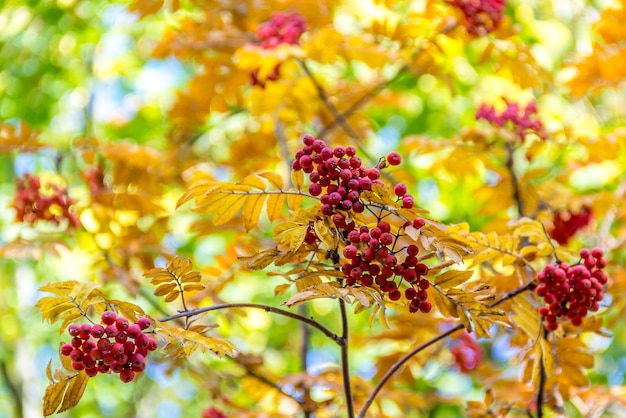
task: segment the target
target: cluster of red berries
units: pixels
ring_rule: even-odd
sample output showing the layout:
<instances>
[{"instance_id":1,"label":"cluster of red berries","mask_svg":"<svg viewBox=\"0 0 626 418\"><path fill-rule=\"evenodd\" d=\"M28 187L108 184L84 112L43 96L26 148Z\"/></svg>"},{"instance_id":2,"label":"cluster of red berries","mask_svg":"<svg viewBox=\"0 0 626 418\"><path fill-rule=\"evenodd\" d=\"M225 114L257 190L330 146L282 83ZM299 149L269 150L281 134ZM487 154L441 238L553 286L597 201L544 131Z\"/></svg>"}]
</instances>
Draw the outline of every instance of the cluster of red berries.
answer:
<instances>
[{"instance_id":1,"label":"cluster of red berries","mask_svg":"<svg viewBox=\"0 0 626 418\"><path fill-rule=\"evenodd\" d=\"M259 25L257 29L257 35L261 45L265 49L272 49L283 43L295 45L299 43L300 36L307 30L306 21L302 15L294 12L273 12L269 20Z\"/></svg>"},{"instance_id":2,"label":"cluster of red berries","mask_svg":"<svg viewBox=\"0 0 626 418\"><path fill-rule=\"evenodd\" d=\"M573 213L569 211L558 212L554 215L552 228L549 232L551 237L556 240L559 244L563 245L567 243L571 237L575 235L577 231L588 225L591 221L592 217L592 213L590 207L584 206L579 213Z\"/></svg>"},{"instance_id":3,"label":"cluster of red berries","mask_svg":"<svg viewBox=\"0 0 626 418\"><path fill-rule=\"evenodd\" d=\"M343 255L349 262L343 264L341 268L346 278L346 285L350 286L358 284L369 288L375 283L383 293L387 293L390 300L397 301L403 296L399 287L404 279L410 286L404 291L404 296L409 302L409 312L418 312L429 313L433 306L427 299L427 290L431 283L423 277L429 270L425 264L419 262L417 256L419 249L417 245L412 244L397 250L393 249L402 232L392 233L390 224L381 220L373 229L363 225L357 230L353 224L346 225L345 218L340 214L335 214L332 219L338 228L348 228L347 240L351 243L343 249ZM419 229L425 225L424 219L417 218L412 222L407 222L404 227L412 226ZM399 257L403 257L403 261L399 262Z\"/></svg>"},{"instance_id":4,"label":"cluster of red berries","mask_svg":"<svg viewBox=\"0 0 626 418\"><path fill-rule=\"evenodd\" d=\"M257 29L257 36L262 48L267 49L272 49L282 44L298 45L301 34L307 30L305 18L298 13L288 12L276 12L271 15L269 20L259 25ZM272 72L263 80L259 80L259 71L255 70L250 74L251 78L251 85L265 88L266 81L275 81L279 79L280 75L280 63L274 67Z\"/></svg>"},{"instance_id":5,"label":"cluster of red berries","mask_svg":"<svg viewBox=\"0 0 626 418\"><path fill-rule=\"evenodd\" d=\"M521 108L519 104L505 99L507 106L503 113L497 114L493 106L482 104L477 111L475 115L478 120L483 119L493 124L502 127L509 121L515 130L519 138L523 141L526 135L532 132L544 140L546 136L545 128L536 115L537 109L535 101L530 101L525 108Z\"/></svg>"},{"instance_id":6,"label":"cluster of red berries","mask_svg":"<svg viewBox=\"0 0 626 418\"><path fill-rule=\"evenodd\" d=\"M596 312L599 308L599 303L603 297L603 286L607 283L608 277L602 270L607 266L602 249L596 247L591 250L584 248L580 251L580 262L571 266L567 263L561 261L555 265L549 263L536 277L539 284L535 290L537 295L543 298L545 305L539 308L539 312L545 319L545 326L550 332L558 329L558 317L567 317L574 326L579 326L588 312Z\"/></svg>"},{"instance_id":7,"label":"cluster of red berries","mask_svg":"<svg viewBox=\"0 0 626 418\"><path fill-rule=\"evenodd\" d=\"M50 187L52 194L44 193L39 177L29 174L25 174L24 178L18 178L16 181L16 192L11 206L17 210L16 219L17 221L29 224L33 224L40 220L50 221L58 225L66 218L69 222L69 227L79 227L80 223L76 214L71 211L71 206L76 202L68 196L67 189L52 185Z\"/></svg>"},{"instance_id":8,"label":"cluster of red berries","mask_svg":"<svg viewBox=\"0 0 626 418\"><path fill-rule=\"evenodd\" d=\"M219 409L215 407L211 407L206 409L202 412L202 418L227 418L227 416Z\"/></svg>"},{"instance_id":9,"label":"cluster of red berries","mask_svg":"<svg viewBox=\"0 0 626 418\"><path fill-rule=\"evenodd\" d=\"M296 152L292 168L297 171L301 170L308 174L311 182L308 191L313 196L319 196L321 203L320 213L331 218L334 224L348 244L343 251L343 255L347 260L341 267L347 286L359 285L369 287L375 285L393 301L399 300L402 296L400 286L404 280L410 285L404 292L411 312L429 312L433 306L427 300L427 290L431 283L422 277L428 273L428 266L419 262L417 255L419 251L418 246L413 244L396 249L397 240L403 235L403 229L410 226L417 229L421 228L426 224L423 219L417 218L411 222L406 222L398 231L392 231L390 224L378 216L378 223L371 228L365 225L357 226L354 220L347 217L341 212L363 213L368 203L362 201L361 194L371 190L374 184L384 185L379 171L389 165L395 166L401 164L401 156L396 152L391 152L373 168L364 167L361 160L356 154L356 148L352 146L329 148L322 139L316 139L311 135L304 135L303 139L304 147ZM407 193L407 188L403 183L395 184L394 192L403 208L412 208L414 204L413 196ZM304 239L307 244L315 244L319 239L311 222Z\"/></svg>"},{"instance_id":10,"label":"cluster of red berries","mask_svg":"<svg viewBox=\"0 0 626 418\"><path fill-rule=\"evenodd\" d=\"M396 152L389 153L386 160L381 161L375 168L368 168L362 165L362 159L356 155L356 148L352 146L329 148L322 139L315 139L312 135L306 134L303 138L304 147L296 152L292 167L296 171L302 171L308 174L311 182L309 193L313 196L319 196L322 203L321 213L330 217L336 210L351 211L361 213L366 209L360 199L361 193L372 190L372 184L385 185L380 178L380 170L388 165L399 165L402 157ZM414 204L413 196L407 193L406 185L399 183L394 188L394 192L402 203L402 207L411 209Z\"/></svg>"},{"instance_id":11,"label":"cluster of red berries","mask_svg":"<svg viewBox=\"0 0 626 418\"><path fill-rule=\"evenodd\" d=\"M464 14L464 24L470 34L478 36L483 36L495 30L502 20L506 0L448 0L451 5L461 10Z\"/></svg>"},{"instance_id":12,"label":"cluster of red berries","mask_svg":"<svg viewBox=\"0 0 626 418\"><path fill-rule=\"evenodd\" d=\"M456 367L463 373L467 373L478 366L483 361L483 352L477 341L465 330L460 334L460 339L454 342L452 347L450 350L454 358Z\"/></svg>"},{"instance_id":13,"label":"cluster of red berries","mask_svg":"<svg viewBox=\"0 0 626 418\"><path fill-rule=\"evenodd\" d=\"M71 324L68 328L69 335L73 337L71 343L63 344L60 350L61 354L70 358L72 367L75 371L85 370L87 376L92 377L100 373L114 373L119 374L120 380L126 383L130 382L135 378L135 374L145 370L148 353L157 349L157 341L142 332L151 326L151 321L145 317L139 318L136 323L130 324L129 320L123 317L117 317L113 311L105 311L101 317L102 324Z\"/></svg>"}]
</instances>

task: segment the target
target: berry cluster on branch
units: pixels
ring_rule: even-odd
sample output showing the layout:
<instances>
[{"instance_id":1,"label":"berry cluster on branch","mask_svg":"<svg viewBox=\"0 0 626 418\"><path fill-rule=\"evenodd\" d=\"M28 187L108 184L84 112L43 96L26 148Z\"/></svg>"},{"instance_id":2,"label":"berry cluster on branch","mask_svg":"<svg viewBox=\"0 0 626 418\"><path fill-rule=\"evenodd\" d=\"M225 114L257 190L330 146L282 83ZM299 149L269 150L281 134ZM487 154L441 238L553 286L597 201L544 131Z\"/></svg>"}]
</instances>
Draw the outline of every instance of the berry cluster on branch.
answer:
<instances>
[{"instance_id":1,"label":"berry cluster on branch","mask_svg":"<svg viewBox=\"0 0 626 418\"><path fill-rule=\"evenodd\" d=\"M506 2L505 0L449 0L449 3L463 12L464 16L463 22L466 28L471 35L482 36L494 31L498 26L502 19Z\"/></svg>"},{"instance_id":2,"label":"berry cluster on branch","mask_svg":"<svg viewBox=\"0 0 626 418\"><path fill-rule=\"evenodd\" d=\"M261 46L265 49L271 49L276 47L281 44L290 44L295 45L299 43L300 36L307 30L305 18L300 14L293 12L273 12L269 20L260 24L257 29L257 36Z\"/></svg>"},{"instance_id":3,"label":"berry cluster on branch","mask_svg":"<svg viewBox=\"0 0 626 418\"><path fill-rule=\"evenodd\" d=\"M539 283L536 289L536 294L544 300L544 306L539 307L539 312L545 319L545 327L550 331L555 331L558 327L558 318L563 317L569 319L572 325L577 326L581 325L584 317L590 312L596 312L599 308L599 303L603 297L603 288L609 279L603 270L607 265L602 249L596 247L591 250L584 248L580 250L580 261L571 267L568 263L560 262L555 265L549 264L535 277Z\"/></svg>"},{"instance_id":4,"label":"berry cluster on branch","mask_svg":"<svg viewBox=\"0 0 626 418\"><path fill-rule=\"evenodd\" d=\"M376 286L394 302L402 297L401 285L404 280L409 285L404 291L404 297L408 300L410 313L420 311L426 313L432 309L432 305L427 299L427 290L431 283L422 276L428 274L428 267L417 259L419 247L413 244L397 248L398 239L405 235L405 230L408 226L420 230L426 223L422 218L417 218L395 230L383 218L389 214L385 209L377 208L372 211L377 220L377 225L358 225L349 216L350 212L363 213L369 204L361 198L362 194L372 190L373 185L377 184L383 186L380 170L390 165L394 166L401 164L401 156L396 152L391 152L373 168L363 167L362 160L356 154L356 148L352 146L331 148L322 140L307 134L303 138L304 147L296 152L292 168L307 173L311 182L308 191L313 196L319 196L322 215L329 216L341 235L347 242L342 254L346 260L340 268L345 276L347 286L358 285L368 287ZM403 183L397 183L393 189L401 207L409 209L414 206L414 199ZM311 223L305 237L305 243L314 244L319 240Z\"/></svg>"},{"instance_id":5,"label":"berry cluster on branch","mask_svg":"<svg viewBox=\"0 0 626 418\"><path fill-rule=\"evenodd\" d=\"M121 381L128 383L135 379L135 374L145 370L147 357L150 352L156 350L158 346L156 339L150 337L143 332L151 326L151 321L145 317L139 318L137 322L132 324L125 317L119 317L112 311L106 310L101 317L101 324L71 324L68 328L69 335L73 337L70 343L63 344L60 349L61 355L70 357L72 368L76 371L84 370L88 377L92 377L100 373L108 373L112 372L118 374Z\"/></svg>"},{"instance_id":6,"label":"berry cluster on branch","mask_svg":"<svg viewBox=\"0 0 626 418\"><path fill-rule=\"evenodd\" d=\"M544 127L541 121L537 116L537 107L535 102L531 101L523 108L517 103L504 99L507 106L499 115L493 106L485 104L480 106L475 115L477 120L483 119L494 125L502 127L509 121L522 143L526 135L530 133L534 133L541 138L545 139L547 135Z\"/></svg>"},{"instance_id":7,"label":"berry cluster on branch","mask_svg":"<svg viewBox=\"0 0 626 418\"><path fill-rule=\"evenodd\" d=\"M79 227L80 223L75 213L70 210L75 201L69 197L67 189L54 185L50 185L51 193L44 191L39 177L27 173L24 177L16 179L16 192L11 206L16 209L16 220L23 223L32 224L42 220L51 222L58 225L67 218L69 227Z\"/></svg>"}]
</instances>

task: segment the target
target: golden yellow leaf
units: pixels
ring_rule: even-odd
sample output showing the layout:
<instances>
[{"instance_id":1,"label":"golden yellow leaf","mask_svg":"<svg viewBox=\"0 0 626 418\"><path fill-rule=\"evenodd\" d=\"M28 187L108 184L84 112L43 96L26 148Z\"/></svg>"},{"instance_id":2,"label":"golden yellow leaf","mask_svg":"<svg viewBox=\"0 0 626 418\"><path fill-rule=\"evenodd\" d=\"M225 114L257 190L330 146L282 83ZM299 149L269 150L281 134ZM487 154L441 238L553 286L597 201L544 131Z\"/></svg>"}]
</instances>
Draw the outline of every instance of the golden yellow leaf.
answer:
<instances>
[{"instance_id":1,"label":"golden yellow leaf","mask_svg":"<svg viewBox=\"0 0 626 418\"><path fill-rule=\"evenodd\" d=\"M206 287L202 284L188 284L184 286L183 289L185 292L190 291L197 291L202 290Z\"/></svg>"},{"instance_id":2,"label":"golden yellow leaf","mask_svg":"<svg viewBox=\"0 0 626 418\"><path fill-rule=\"evenodd\" d=\"M284 194L271 194L267 196L266 211L268 217L270 221L274 221L281 215L283 206L285 202L285 198L286 198Z\"/></svg>"},{"instance_id":3,"label":"golden yellow leaf","mask_svg":"<svg viewBox=\"0 0 626 418\"><path fill-rule=\"evenodd\" d=\"M260 215L262 211L265 198L266 195L250 195L244 205L242 214L245 228L248 232L257 225Z\"/></svg>"},{"instance_id":4,"label":"golden yellow leaf","mask_svg":"<svg viewBox=\"0 0 626 418\"><path fill-rule=\"evenodd\" d=\"M172 284L167 283L169 284L163 284L157 287L154 292L154 295L159 296L163 296L169 293L173 290L178 286L176 283L170 283Z\"/></svg>"},{"instance_id":5,"label":"golden yellow leaf","mask_svg":"<svg viewBox=\"0 0 626 418\"><path fill-rule=\"evenodd\" d=\"M281 253L278 249L269 249L248 257L240 257L238 258L246 263L246 267L251 270L260 270L265 268L271 264Z\"/></svg>"},{"instance_id":6,"label":"golden yellow leaf","mask_svg":"<svg viewBox=\"0 0 626 418\"><path fill-rule=\"evenodd\" d=\"M177 299L178 295L179 295L180 291L176 290L168 294L167 295L164 300L169 303Z\"/></svg>"},{"instance_id":7,"label":"golden yellow leaf","mask_svg":"<svg viewBox=\"0 0 626 418\"><path fill-rule=\"evenodd\" d=\"M64 379L56 383L50 384L46 389L43 398L43 416L50 416L56 412L63 399L63 396L69 384L69 380Z\"/></svg>"},{"instance_id":8,"label":"golden yellow leaf","mask_svg":"<svg viewBox=\"0 0 626 418\"><path fill-rule=\"evenodd\" d=\"M448 289L459 285L467 281L473 275L473 271L449 270L436 277L434 283L442 289Z\"/></svg>"},{"instance_id":9,"label":"golden yellow leaf","mask_svg":"<svg viewBox=\"0 0 626 418\"><path fill-rule=\"evenodd\" d=\"M291 284L287 283L285 284L277 285L274 290L274 295L277 296L284 294L291 286Z\"/></svg>"},{"instance_id":10,"label":"golden yellow leaf","mask_svg":"<svg viewBox=\"0 0 626 418\"><path fill-rule=\"evenodd\" d=\"M63 398L63 401L57 413L60 413L70 409L76 406L82 397L86 388L89 379L84 370L75 375L75 376L69 378L69 384Z\"/></svg>"},{"instance_id":11,"label":"golden yellow leaf","mask_svg":"<svg viewBox=\"0 0 626 418\"><path fill-rule=\"evenodd\" d=\"M258 175L265 178L271 183L271 184L277 188L277 189L282 190L283 186L283 180L281 176L273 172L263 172Z\"/></svg>"},{"instance_id":12,"label":"golden yellow leaf","mask_svg":"<svg viewBox=\"0 0 626 418\"><path fill-rule=\"evenodd\" d=\"M304 173L301 171L297 171L293 170L291 174L291 178L294 186L297 190L302 190L302 189L304 182Z\"/></svg>"},{"instance_id":13,"label":"golden yellow leaf","mask_svg":"<svg viewBox=\"0 0 626 418\"><path fill-rule=\"evenodd\" d=\"M265 190L265 184L259 177L255 176L249 176L237 183L239 184L243 184L248 185L263 191Z\"/></svg>"}]
</instances>

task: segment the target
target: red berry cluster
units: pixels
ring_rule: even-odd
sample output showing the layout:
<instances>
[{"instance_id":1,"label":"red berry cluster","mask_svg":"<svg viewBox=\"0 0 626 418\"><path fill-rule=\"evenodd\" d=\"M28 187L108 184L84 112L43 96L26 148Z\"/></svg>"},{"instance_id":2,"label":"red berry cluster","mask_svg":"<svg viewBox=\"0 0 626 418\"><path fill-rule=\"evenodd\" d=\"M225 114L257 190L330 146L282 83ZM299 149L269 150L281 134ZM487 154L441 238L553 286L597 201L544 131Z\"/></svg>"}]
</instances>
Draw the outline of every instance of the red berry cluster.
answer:
<instances>
[{"instance_id":1,"label":"red berry cluster","mask_svg":"<svg viewBox=\"0 0 626 418\"><path fill-rule=\"evenodd\" d=\"M592 216L591 209L585 205L579 213L573 213L569 211L558 212L554 215L553 222L553 227L549 232L551 237L556 240L559 244L563 245L567 243L571 237L575 235L577 231L585 227L591 222Z\"/></svg>"},{"instance_id":2,"label":"red berry cluster","mask_svg":"<svg viewBox=\"0 0 626 418\"><path fill-rule=\"evenodd\" d=\"M591 250L584 248L580 251L581 262L571 266L564 262L560 262L555 265L549 263L536 277L539 284L536 289L536 294L544 299L545 305L539 308L539 312L545 319L545 326L550 332L558 329L558 317L568 317L573 326L579 326L589 311L594 312L599 309L599 303L603 297L603 286L607 283L608 277L602 270L606 267L606 261L603 257L603 252L599 247Z\"/></svg>"},{"instance_id":3,"label":"red berry cluster","mask_svg":"<svg viewBox=\"0 0 626 418\"><path fill-rule=\"evenodd\" d=\"M219 409L215 407L211 407L207 409L205 409L202 413L202 418L227 418L227 416Z\"/></svg>"},{"instance_id":4,"label":"red berry cluster","mask_svg":"<svg viewBox=\"0 0 626 418\"><path fill-rule=\"evenodd\" d=\"M396 248L396 243L406 227L422 228L426 222L418 217L412 222L407 222L397 231L392 231L389 223L378 217L378 222L374 227L360 226L339 211L359 213L364 212L366 205L361 199L361 194L372 189L373 184L385 185L380 178L380 170L389 165L399 165L402 157L396 152L391 152L373 168L364 167L361 160L356 154L356 148L352 146L329 148L322 139L316 139L311 135L304 135L303 139L304 147L296 152L292 168L297 171L301 170L308 174L311 182L309 193L313 196L320 196L321 206L320 210L323 215L332 217L332 221L348 244L343 251L343 256L348 260L342 266L342 271L346 278L346 286L359 285L369 287L375 285L392 300L397 301L403 296L399 287L404 279L410 286L404 292L411 312L429 312L433 306L427 300L427 289L431 283L422 276L428 273L428 267L418 261L417 255L420 249L415 245L409 245L402 248ZM414 200L403 183L395 184L394 192L403 208L413 208ZM306 243L313 244L319 240L311 223L308 228L305 238Z\"/></svg>"},{"instance_id":5,"label":"red berry cluster","mask_svg":"<svg viewBox=\"0 0 626 418\"><path fill-rule=\"evenodd\" d=\"M483 353L481 347L473 337L465 330L460 334L460 339L454 343L450 351L454 358L455 364L462 373L467 373L478 366L483 361Z\"/></svg>"},{"instance_id":6,"label":"red berry cluster","mask_svg":"<svg viewBox=\"0 0 626 418\"><path fill-rule=\"evenodd\" d=\"M505 110L498 115L493 106L482 104L476 112L476 120L483 119L497 126L504 126L508 121L512 124L517 134L522 142L528 133L533 132L543 139L547 136L543 125L536 115L537 109L535 101L530 101L523 110L518 103L512 102L505 99L507 106Z\"/></svg>"},{"instance_id":7,"label":"red berry cluster","mask_svg":"<svg viewBox=\"0 0 626 418\"><path fill-rule=\"evenodd\" d=\"M295 45L299 43L300 36L307 30L305 18L300 14L292 12L273 12L269 20L259 25L257 29L257 35L263 49L272 49L283 43Z\"/></svg>"},{"instance_id":8,"label":"red berry cluster","mask_svg":"<svg viewBox=\"0 0 626 418\"><path fill-rule=\"evenodd\" d=\"M502 20L505 4L505 0L448 0L451 5L461 10L464 14L464 24L470 34L478 36L483 36L495 30Z\"/></svg>"},{"instance_id":9,"label":"red berry cluster","mask_svg":"<svg viewBox=\"0 0 626 418\"><path fill-rule=\"evenodd\" d=\"M136 323L130 324L129 320L123 317L117 317L113 311L105 311L101 317L101 324L71 324L68 328L68 333L73 337L70 343L62 345L60 351L62 355L70 357L72 368L76 371L85 370L87 376L92 377L100 373L114 373L119 374L120 380L126 383L130 382L135 378L135 374L144 371L146 366L145 362L149 352L156 350L158 344L155 339L146 335L143 331L151 326L151 321L146 317L139 318Z\"/></svg>"},{"instance_id":10,"label":"red berry cluster","mask_svg":"<svg viewBox=\"0 0 626 418\"><path fill-rule=\"evenodd\" d=\"M44 194L39 177L27 174L22 178L16 179L16 192L11 206L17 210L16 219L17 221L29 224L33 224L39 220L43 220L52 222L58 225L66 218L69 222L69 227L79 227L80 223L77 216L70 209L74 202L69 196L66 189L55 185L51 185L52 194Z\"/></svg>"},{"instance_id":11,"label":"red berry cluster","mask_svg":"<svg viewBox=\"0 0 626 418\"><path fill-rule=\"evenodd\" d=\"M311 182L309 193L313 196L319 196L322 203L321 210L322 214L329 216L335 213L335 209L360 213L366 209L360 199L361 193L371 190L373 184L385 185L380 178L380 170L388 165L399 165L402 157L396 152L389 153L386 160L381 161L376 168L367 168L363 166L361 158L356 155L356 148L352 146L329 148L322 139L315 139L312 135L306 134L303 138L304 147L296 152L292 168L297 171L301 170L308 174ZM404 208L412 208L414 204L413 196L405 192L407 187L400 183L395 186L394 191L401 201Z\"/></svg>"}]
</instances>

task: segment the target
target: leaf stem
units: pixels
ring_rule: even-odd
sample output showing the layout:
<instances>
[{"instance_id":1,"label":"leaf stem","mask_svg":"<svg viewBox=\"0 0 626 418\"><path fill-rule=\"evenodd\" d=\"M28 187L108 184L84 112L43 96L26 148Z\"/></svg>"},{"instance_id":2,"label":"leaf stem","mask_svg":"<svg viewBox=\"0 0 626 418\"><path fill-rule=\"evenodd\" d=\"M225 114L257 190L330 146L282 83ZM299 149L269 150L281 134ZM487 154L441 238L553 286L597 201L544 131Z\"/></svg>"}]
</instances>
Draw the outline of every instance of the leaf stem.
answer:
<instances>
[{"instance_id":1,"label":"leaf stem","mask_svg":"<svg viewBox=\"0 0 626 418\"><path fill-rule=\"evenodd\" d=\"M228 303L199 308L181 312L177 314L165 317L158 320L160 322L165 322L180 318L193 316L207 312L226 309L247 308L259 309L297 320L319 330L338 345L341 346L344 344L344 339L340 337L318 322L311 318L308 318L298 314L278 308L267 305L252 303Z\"/></svg>"}]
</instances>

